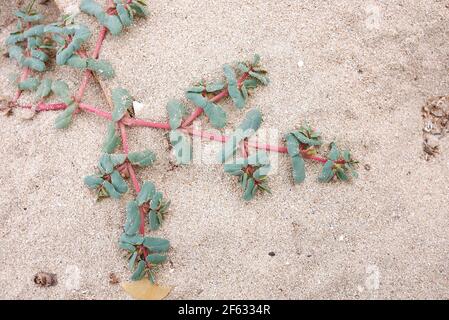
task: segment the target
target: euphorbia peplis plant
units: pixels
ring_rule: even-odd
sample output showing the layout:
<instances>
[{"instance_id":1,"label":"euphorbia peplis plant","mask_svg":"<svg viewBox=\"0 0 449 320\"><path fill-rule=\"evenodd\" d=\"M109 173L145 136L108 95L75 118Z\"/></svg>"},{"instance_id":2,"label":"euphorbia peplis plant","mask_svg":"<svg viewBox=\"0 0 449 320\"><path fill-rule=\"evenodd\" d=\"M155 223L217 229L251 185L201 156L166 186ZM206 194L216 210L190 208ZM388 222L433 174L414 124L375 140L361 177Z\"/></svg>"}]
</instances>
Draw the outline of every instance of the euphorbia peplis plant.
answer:
<instances>
[{"instance_id":1,"label":"euphorbia peplis plant","mask_svg":"<svg viewBox=\"0 0 449 320\"><path fill-rule=\"evenodd\" d=\"M224 163L224 171L237 177L243 189L243 199L248 201L254 198L259 190L270 192L268 185L268 175L271 168L267 152L287 153L291 159L294 183L302 183L305 179L305 160L311 160L324 164L318 180L329 183L335 177L344 181L355 175L355 162L348 151L340 152L335 143L331 143L328 157L318 156L318 149L322 144L319 132L306 125L285 135L286 145L275 146L257 143L248 138L254 136L262 124L262 113L257 109L249 110L240 125L228 136L195 129L190 124L204 113L212 126L219 129L224 128L227 122L227 115L224 108L219 103L229 96L237 110L244 108L253 90L259 86L269 84L267 73L261 65L260 56L256 54L251 61L237 63L235 68L227 64L223 68L225 78L221 81L197 83L186 90L186 97L195 107L189 114L189 106L178 100L172 100L167 103L168 122L156 122L135 118L132 107L133 101L130 93L125 88L115 88L110 95L105 89L106 99L112 109L110 113L82 102L82 96L93 73L106 77L114 77L114 70L109 62L97 59L102 43L108 31L114 35L119 35L123 28L131 25L134 15L146 15L146 3L142 0L110 0L106 8L91 0L83 0L80 6L81 10L95 17L102 26L93 52L89 57L81 46L92 35L86 26L73 24L73 17L48 25L37 24L43 17L32 11L32 6L16 13L18 20L17 31L11 34L7 41L10 57L18 62L23 69L16 94L6 108L18 107L29 108L36 112L62 110L56 120L55 126L61 129L68 128L76 114L83 111L92 113L109 121L108 127L96 173L86 177L84 181L88 188L95 190L98 199L109 197L118 199L129 190L127 179L132 184L136 197L127 204L124 231L119 240L120 247L128 252L129 266L132 272L131 279L137 280L146 276L153 282L155 268L165 261L170 245L168 240L146 236L146 229L157 230L162 224L170 204L156 188L152 182L145 182L141 187L136 174L136 169L152 165L155 160L155 154L149 150L130 152L127 137L127 127L146 127L169 131L169 138L178 165L188 165L192 158L191 135L224 143L217 157L220 163ZM30 72L44 72L51 55L55 51L56 65L84 69L84 76L79 89L75 95L71 95L68 85L60 80L54 80L37 76L29 77ZM20 105L18 100L23 90L35 91L37 104L32 106ZM44 101L53 93L61 99L61 103L49 104ZM237 153L241 154L234 162L228 163ZM117 152L119 145L123 150Z\"/></svg>"}]
</instances>

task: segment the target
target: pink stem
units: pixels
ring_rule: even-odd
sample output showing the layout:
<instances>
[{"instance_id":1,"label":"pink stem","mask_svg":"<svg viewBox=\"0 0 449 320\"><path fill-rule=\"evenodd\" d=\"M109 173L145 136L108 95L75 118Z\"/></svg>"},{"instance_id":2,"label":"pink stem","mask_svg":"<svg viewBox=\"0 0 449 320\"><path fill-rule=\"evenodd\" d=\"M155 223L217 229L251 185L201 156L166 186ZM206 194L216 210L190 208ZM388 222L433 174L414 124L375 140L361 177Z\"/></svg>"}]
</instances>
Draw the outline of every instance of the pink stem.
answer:
<instances>
[{"instance_id":1,"label":"pink stem","mask_svg":"<svg viewBox=\"0 0 449 320\"><path fill-rule=\"evenodd\" d=\"M202 114L204 110L200 107L197 107L191 115L186 119L182 125L182 129L188 126L197 118ZM215 103L228 96L229 94L227 89L225 89L211 99L210 100L211 102ZM244 81L249 77L249 73L244 73L238 81L238 87L240 88Z\"/></svg>"},{"instance_id":2,"label":"pink stem","mask_svg":"<svg viewBox=\"0 0 449 320\"><path fill-rule=\"evenodd\" d=\"M128 126L135 127L148 127L152 128L168 130L170 129L170 125L168 123L154 122L149 121L141 119L132 118L128 117L130 118L126 118L122 119L122 123Z\"/></svg>"},{"instance_id":3,"label":"pink stem","mask_svg":"<svg viewBox=\"0 0 449 320\"><path fill-rule=\"evenodd\" d=\"M93 113L103 118L110 120L112 120L112 117L111 113L101 110L98 109L94 107L83 103L79 103L79 108L91 113Z\"/></svg>"}]
</instances>

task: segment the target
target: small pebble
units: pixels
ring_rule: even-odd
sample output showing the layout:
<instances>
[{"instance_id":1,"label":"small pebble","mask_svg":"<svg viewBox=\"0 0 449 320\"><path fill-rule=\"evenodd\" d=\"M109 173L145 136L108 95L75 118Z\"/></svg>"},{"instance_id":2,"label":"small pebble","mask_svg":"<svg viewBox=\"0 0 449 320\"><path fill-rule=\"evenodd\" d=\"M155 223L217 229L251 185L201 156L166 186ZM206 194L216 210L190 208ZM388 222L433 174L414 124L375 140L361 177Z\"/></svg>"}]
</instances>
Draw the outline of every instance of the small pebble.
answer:
<instances>
[{"instance_id":1,"label":"small pebble","mask_svg":"<svg viewBox=\"0 0 449 320\"><path fill-rule=\"evenodd\" d=\"M269 256L274 257L275 255L275 253L273 252L269 252L268 254Z\"/></svg>"},{"instance_id":2,"label":"small pebble","mask_svg":"<svg viewBox=\"0 0 449 320\"><path fill-rule=\"evenodd\" d=\"M366 171L370 171L371 170L371 166L369 164L365 164L364 167Z\"/></svg>"}]
</instances>

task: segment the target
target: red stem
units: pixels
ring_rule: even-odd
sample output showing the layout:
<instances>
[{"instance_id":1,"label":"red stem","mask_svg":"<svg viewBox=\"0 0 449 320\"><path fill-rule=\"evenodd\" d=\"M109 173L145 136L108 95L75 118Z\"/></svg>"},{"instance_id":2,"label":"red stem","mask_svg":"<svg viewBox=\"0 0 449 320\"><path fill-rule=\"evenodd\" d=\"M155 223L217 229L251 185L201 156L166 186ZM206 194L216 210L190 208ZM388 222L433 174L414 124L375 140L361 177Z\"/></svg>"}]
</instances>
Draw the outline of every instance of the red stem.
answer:
<instances>
[{"instance_id":1,"label":"red stem","mask_svg":"<svg viewBox=\"0 0 449 320\"><path fill-rule=\"evenodd\" d=\"M182 125L182 128L186 128L188 126L197 118L203 113L203 108L199 107L197 107L191 115L186 119ZM227 89L224 89L218 94L209 100L214 103L215 103L228 96L229 94ZM240 88L244 81L248 78L249 74L250 73L244 73L240 78L238 81L238 87Z\"/></svg>"}]
</instances>

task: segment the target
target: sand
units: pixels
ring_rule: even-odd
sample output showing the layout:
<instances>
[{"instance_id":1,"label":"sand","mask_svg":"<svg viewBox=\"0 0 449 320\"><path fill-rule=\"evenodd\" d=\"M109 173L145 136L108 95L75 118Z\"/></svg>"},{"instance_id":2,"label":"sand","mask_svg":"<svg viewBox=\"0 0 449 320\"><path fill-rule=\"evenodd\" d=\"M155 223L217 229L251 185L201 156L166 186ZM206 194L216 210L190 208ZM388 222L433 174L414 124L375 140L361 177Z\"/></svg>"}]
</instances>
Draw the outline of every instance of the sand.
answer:
<instances>
[{"instance_id":1,"label":"sand","mask_svg":"<svg viewBox=\"0 0 449 320\"><path fill-rule=\"evenodd\" d=\"M308 162L306 183L293 186L289 158L281 154L276 172L269 178L273 195L261 195L248 204L241 200L241 190L232 177L225 175L220 165L197 164L172 169L165 132L149 129L129 129L131 150L150 148L159 156L154 167L138 171L139 178L153 181L173 204L163 228L155 234L169 239L172 244L169 260L157 274L159 283L173 287L168 299L327 299L449 298L449 212L448 208L449 174L449 138L442 139L441 154L428 162L423 158L421 108L429 97L448 94L449 11L446 1L415 0L411 1L257 1L252 0L211 1L170 1L149 1L150 15L118 37L107 36L101 56L112 63L118 75L108 83L108 87L125 86L145 107L140 116L154 120L166 120L165 106L169 99L182 98L184 89L199 79L215 80L222 77L221 64L248 58L257 51L270 74L271 85L254 91L247 108L259 107L265 117L262 129L277 129L282 134L306 121L321 130L325 139L350 149L361 164L358 179L350 183L319 184L316 179L321 166ZM0 266L0 298L12 299L128 299L119 286L108 283L112 271L123 281L129 277L125 259L116 244L124 221L126 203L133 197L129 194L120 201L107 200L96 203L91 192L83 186L82 177L95 171L107 122L88 114L80 114L68 130L58 131L52 125L57 113L41 113L31 121L21 119L21 111L0 119L0 162L2 166L0 177ZM18 70L13 62L1 57L0 94L11 97L15 87L7 79ZM58 285L48 288L37 288L31 279L38 270L52 272L58 275ZM57 67L51 76L67 79L75 91L81 78L81 72ZM92 85L83 100L108 110L98 86ZM227 102L230 129L237 125L245 112L233 110ZM82 14L80 20L99 30L95 20ZM10 11L11 2L2 0L0 10ZM10 26L1 29L1 42L11 30ZM21 101L30 100L26 94Z\"/></svg>"}]
</instances>

